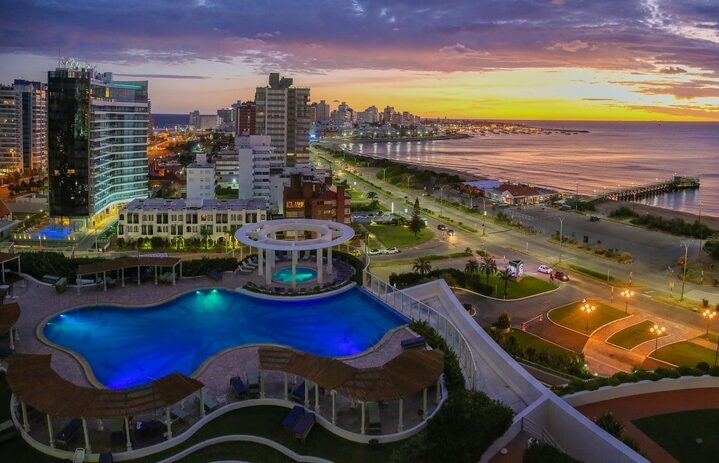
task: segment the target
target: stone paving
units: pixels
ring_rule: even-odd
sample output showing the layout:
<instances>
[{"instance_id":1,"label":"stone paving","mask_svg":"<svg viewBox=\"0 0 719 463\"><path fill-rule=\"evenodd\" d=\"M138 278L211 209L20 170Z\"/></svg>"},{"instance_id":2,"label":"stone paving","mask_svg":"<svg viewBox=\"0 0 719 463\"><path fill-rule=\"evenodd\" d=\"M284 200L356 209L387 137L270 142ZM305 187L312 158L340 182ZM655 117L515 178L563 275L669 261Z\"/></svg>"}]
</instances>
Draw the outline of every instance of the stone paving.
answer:
<instances>
[{"instance_id":1,"label":"stone paving","mask_svg":"<svg viewBox=\"0 0 719 463\"><path fill-rule=\"evenodd\" d=\"M17 326L20 336L16 344L17 351L24 353L53 353L52 367L67 379L79 385L92 387L80 363L72 355L46 345L37 338L36 331L44 319L60 311L83 305L108 303L133 306L158 303L192 290L214 287L234 289L257 277L256 272L251 276L226 272L218 283L204 277L179 279L176 285L147 283L139 285L130 284L103 292L101 288L85 287L78 295L74 287L62 294L57 294L53 288L33 281L22 280L14 283L11 300L19 303L22 311ZM224 404L236 400L229 386L230 377L237 376L245 378L248 370L258 370L258 347L248 346L231 349L214 357L202 367L196 377L206 385L206 394ZM375 348L345 360L349 364L360 367L380 366L400 353L402 340L416 335L407 328L400 328L388 334ZM112 441L108 432L110 421L91 420L89 424L93 450L124 450L125 438ZM359 404L337 395L337 426L359 433L361 417ZM422 392L404 400L404 430L422 422ZM173 424L174 435L180 434L200 417L197 397L189 397L177 406L190 413L190 417ZM263 372L267 398L284 398L284 375L280 372ZM396 432L398 424L398 402L380 404L383 434ZM30 422L33 436L44 443L48 440L46 417L38 412L30 412ZM321 391L318 412L331 421L331 397L328 391ZM162 436L145 439L134 438L135 446L148 445L163 440ZM428 394L428 413L435 408L436 387L432 387ZM56 435L68 420L52 418ZM165 420L160 410L157 414L134 418ZM290 376L289 389L302 379ZM314 408L314 395L309 405Z\"/></svg>"}]
</instances>

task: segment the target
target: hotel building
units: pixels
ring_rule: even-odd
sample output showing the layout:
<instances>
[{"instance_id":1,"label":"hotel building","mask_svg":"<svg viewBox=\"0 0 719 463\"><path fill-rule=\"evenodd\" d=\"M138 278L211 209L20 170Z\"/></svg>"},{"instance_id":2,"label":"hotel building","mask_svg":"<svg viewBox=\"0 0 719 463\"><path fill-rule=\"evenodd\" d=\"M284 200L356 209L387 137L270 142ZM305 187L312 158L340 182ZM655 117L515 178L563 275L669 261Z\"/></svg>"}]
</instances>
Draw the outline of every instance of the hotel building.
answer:
<instances>
[{"instance_id":1,"label":"hotel building","mask_svg":"<svg viewBox=\"0 0 719 463\"><path fill-rule=\"evenodd\" d=\"M350 209L351 199L344 186L332 184L332 176L328 177L323 181L309 178L300 173L290 175L290 185L284 188L284 214L286 218L304 218L328 220L346 224L351 224L351 213Z\"/></svg>"},{"instance_id":2,"label":"hotel building","mask_svg":"<svg viewBox=\"0 0 719 463\"><path fill-rule=\"evenodd\" d=\"M93 226L113 215L117 207L134 199L146 198L148 194L148 167L147 144L149 117L147 81L115 81L111 73L98 73L91 66L65 58L56 70L48 72L48 160L49 182L49 212L52 217L69 218L76 227Z\"/></svg>"}]
</instances>

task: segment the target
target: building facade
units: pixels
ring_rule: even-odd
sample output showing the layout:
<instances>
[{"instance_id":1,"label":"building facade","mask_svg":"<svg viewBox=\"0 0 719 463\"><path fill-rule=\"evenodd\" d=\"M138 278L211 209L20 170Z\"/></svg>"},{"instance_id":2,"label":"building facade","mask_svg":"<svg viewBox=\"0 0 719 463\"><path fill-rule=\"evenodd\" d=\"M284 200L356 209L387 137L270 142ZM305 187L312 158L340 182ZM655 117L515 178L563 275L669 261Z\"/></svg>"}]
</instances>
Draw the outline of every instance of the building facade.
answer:
<instances>
[{"instance_id":1,"label":"building facade","mask_svg":"<svg viewBox=\"0 0 719 463\"><path fill-rule=\"evenodd\" d=\"M238 181L239 197L247 199L252 198L262 199L268 202L269 210L276 213L282 213L282 197L284 186L286 182L284 176L287 163L285 154L276 151L269 136L252 135L237 137L235 144L238 155L239 172Z\"/></svg>"},{"instance_id":2,"label":"building facade","mask_svg":"<svg viewBox=\"0 0 719 463\"><path fill-rule=\"evenodd\" d=\"M22 134L22 103L13 85L0 85L0 174L5 174L22 170L23 163L22 158L23 153Z\"/></svg>"},{"instance_id":3,"label":"building facade","mask_svg":"<svg viewBox=\"0 0 719 463\"><path fill-rule=\"evenodd\" d=\"M22 125L22 146L23 168L30 169L44 170L47 165L48 142L47 137L47 84L22 80L15 80L13 85L21 103Z\"/></svg>"},{"instance_id":4,"label":"building facade","mask_svg":"<svg viewBox=\"0 0 719 463\"><path fill-rule=\"evenodd\" d=\"M149 238L158 237L168 240L179 238L187 240L208 237L216 241L220 239L227 240L240 227L248 223L263 221L267 219L267 206L264 201L255 199L247 200L219 200L146 199L135 200L123 207L119 212L118 237L128 242L133 242L140 238Z\"/></svg>"},{"instance_id":5,"label":"building facade","mask_svg":"<svg viewBox=\"0 0 719 463\"><path fill-rule=\"evenodd\" d=\"M111 73L98 73L88 65L65 58L57 69L48 73L48 141L49 211L51 216L73 219L76 226L94 225L116 213L117 206L148 195L148 167L147 144L149 116L147 81L115 81Z\"/></svg>"},{"instance_id":6,"label":"building facade","mask_svg":"<svg viewBox=\"0 0 719 463\"><path fill-rule=\"evenodd\" d=\"M215 195L215 166L207 162L207 157L205 153L201 152L196 152L196 161L188 165L185 170L186 174L186 198L190 200L214 199Z\"/></svg>"},{"instance_id":7,"label":"building facade","mask_svg":"<svg viewBox=\"0 0 719 463\"><path fill-rule=\"evenodd\" d=\"M284 217L289 218L307 218L333 221L346 224L351 224L351 199L344 186L332 184L332 177L327 178L324 182L313 179L309 179L299 173L290 176L290 185L284 188L283 200L284 204Z\"/></svg>"},{"instance_id":8,"label":"building facade","mask_svg":"<svg viewBox=\"0 0 719 463\"><path fill-rule=\"evenodd\" d=\"M235 190L239 190L239 183L240 169L239 156L237 150L228 149L217 152L213 157L215 169L215 180L217 187L224 188L230 188Z\"/></svg>"},{"instance_id":9,"label":"building facade","mask_svg":"<svg viewBox=\"0 0 719 463\"><path fill-rule=\"evenodd\" d=\"M234 112L235 130L235 136L246 135L252 135L256 134L256 106L254 101L241 102L239 101L232 106Z\"/></svg>"},{"instance_id":10,"label":"building facade","mask_svg":"<svg viewBox=\"0 0 719 463\"><path fill-rule=\"evenodd\" d=\"M273 147L277 153L287 155L288 162L292 164L297 160L304 161L308 159L309 133L311 124L308 105L310 93L310 89L292 87L293 79L282 77L276 72L269 75L269 85L265 87L257 87L255 96L256 112L256 134L269 136Z\"/></svg>"},{"instance_id":11,"label":"building facade","mask_svg":"<svg viewBox=\"0 0 719 463\"><path fill-rule=\"evenodd\" d=\"M331 111L330 106L325 100L322 100L316 104L316 113L315 118L316 118L315 122L319 122L322 123L326 122L330 120L330 115Z\"/></svg>"}]
</instances>

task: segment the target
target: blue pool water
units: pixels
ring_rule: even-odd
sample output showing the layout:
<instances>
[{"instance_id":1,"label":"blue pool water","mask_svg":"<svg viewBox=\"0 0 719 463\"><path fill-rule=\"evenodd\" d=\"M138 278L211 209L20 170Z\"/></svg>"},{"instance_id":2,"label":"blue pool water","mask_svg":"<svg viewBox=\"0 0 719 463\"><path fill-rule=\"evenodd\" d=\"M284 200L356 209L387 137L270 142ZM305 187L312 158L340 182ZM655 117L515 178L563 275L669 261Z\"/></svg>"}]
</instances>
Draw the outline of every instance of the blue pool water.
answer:
<instances>
[{"instance_id":1,"label":"blue pool water","mask_svg":"<svg viewBox=\"0 0 719 463\"><path fill-rule=\"evenodd\" d=\"M296 267L296 282L301 283L313 280L317 277L317 271L311 268L301 267ZM273 273L272 280L288 284L292 284L292 272L291 267L285 267Z\"/></svg>"},{"instance_id":2,"label":"blue pool water","mask_svg":"<svg viewBox=\"0 0 719 463\"><path fill-rule=\"evenodd\" d=\"M32 234L32 239L38 240L42 235L45 239L54 240L65 240L72 234L73 230L72 226L58 225L47 225L38 231Z\"/></svg>"},{"instance_id":3,"label":"blue pool water","mask_svg":"<svg viewBox=\"0 0 719 463\"><path fill-rule=\"evenodd\" d=\"M73 309L57 315L47 322L42 331L47 339L84 357L101 383L111 388L122 388L140 385L174 372L190 375L210 356L231 347L257 343L273 343L324 356L349 356L366 350L379 341L388 330L409 322L402 315L357 288L338 295L312 301L266 301L230 291L214 289L188 293L162 304L140 308L123 308L107 304ZM244 368L237 365L238 372Z\"/></svg>"}]
</instances>

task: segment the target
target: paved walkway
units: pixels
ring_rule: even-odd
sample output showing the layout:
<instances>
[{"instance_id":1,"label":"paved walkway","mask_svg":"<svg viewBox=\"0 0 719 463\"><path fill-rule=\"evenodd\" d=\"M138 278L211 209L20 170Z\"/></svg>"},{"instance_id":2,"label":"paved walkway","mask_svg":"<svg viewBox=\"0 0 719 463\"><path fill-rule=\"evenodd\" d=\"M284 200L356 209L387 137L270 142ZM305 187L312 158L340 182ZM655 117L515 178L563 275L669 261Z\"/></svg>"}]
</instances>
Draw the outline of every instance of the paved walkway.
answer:
<instances>
[{"instance_id":1,"label":"paved walkway","mask_svg":"<svg viewBox=\"0 0 719 463\"><path fill-rule=\"evenodd\" d=\"M684 411L706 409L719 408L719 388L702 388L644 394L609 400L577 407L577 410L592 420L605 411L611 411L617 419L624 424L626 435L633 438L653 463L673 463L678 461L630 422L640 418Z\"/></svg>"}]
</instances>

